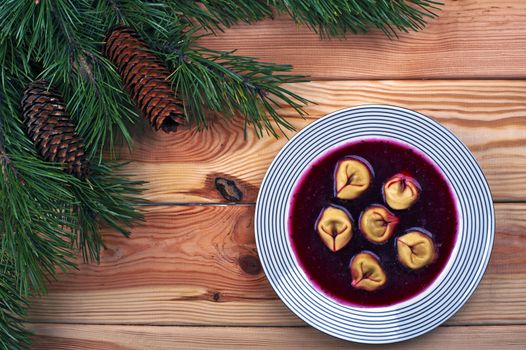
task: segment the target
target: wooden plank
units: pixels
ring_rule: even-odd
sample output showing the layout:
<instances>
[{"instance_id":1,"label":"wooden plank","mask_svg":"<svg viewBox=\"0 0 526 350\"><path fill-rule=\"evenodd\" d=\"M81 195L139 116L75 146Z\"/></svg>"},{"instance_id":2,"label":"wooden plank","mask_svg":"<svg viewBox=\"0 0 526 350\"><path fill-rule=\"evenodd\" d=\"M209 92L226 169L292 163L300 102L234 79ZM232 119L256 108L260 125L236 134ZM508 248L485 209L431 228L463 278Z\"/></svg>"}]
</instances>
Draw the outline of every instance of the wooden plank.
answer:
<instances>
[{"instance_id":1,"label":"wooden plank","mask_svg":"<svg viewBox=\"0 0 526 350\"><path fill-rule=\"evenodd\" d=\"M365 35L354 35L345 40L323 40L303 26L298 26L286 17L261 22L253 25L241 24L229 29L215 37L201 39L200 44L207 47L226 50L239 49L238 54L254 56L266 61L294 64L296 73L311 75L313 79L380 79L447 78L526 78L526 3L522 0L488 0L466 1L445 0L439 19L431 20L427 29L417 33L400 34L399 40L390 40L377 30Z\"/></svg>"},{"instance_id":2,"label":"wooden plank","mask_svg":"<svg viewBox=\"0 0 526 350\"><path fill-rule=\"evenodd\" d=\"M190 349L194 350L207 349L299 349L303 350L336 349L377 349L378 346L356 344L331 337L309 327L283 328L251 327L167 327L133 326L75 325L56 324L56 325L33 324L28 327L37 334L34 338L33 350L46 350L50 349L63 350L138 350L146 349L155 350ZM450 350L465 349L492 350L496 349L523 350L526 345L526 326L480 326L476 327L441 327L430 333L406 342L381 346L382 349L397 350L413 349L428 350L441 350L446 348Z\"/></svg>"},{"instance_id":3,"label":"wooden plank","mask_svg":"<svg viewBox=\"0 0 526 350\"><path fill-rule=\"evenodd\" d=\"M526 169L526 81L331 81L293 85L292 90L318 103L309 107L310 119L295 118L290 109L282 109L281 114L287 117L299 129L323 115L342 108L368 103L392 104L407 107L431 116L450 129L464 141L474 153L486 174L496 200L526 200L526 182L524 176ZM136 160L126 169L149 182L145 196L154 202L218 202L225 201L214 188L214 177L226 176L235 180L238 186L244 193L244 201L254 202L263 177L271 161L287 141L283 136L278 140L270 136L259 140L251 129L245 141L242 124L239 120L235 123L223 121L215 122L209 130L200 133L193 129L184 129L175 134L154 133L148 130L136 133L134 153L129 154L125 149L120 154L121 158Z\"/></svg>"},{"instance_id":4,"label":"wooden plank","mask_svg":"<svg viewBox=\"0 0 526 350\"><path fill-rule=\"evenodd\" d=\"M105 234L107 246L99 266L82 265L80 269L61 276L57 282L51 284L48 296L33 300L29 318L33 322L175 325L228 325L279 326L304 325L277 298L262 271L256 253L253 229L253 205L233 206L190 206L152 207L148 209L145 223L134 228L131 240L109 232ZM526 204L497 204L497 236L490 265L480 287L466 306L449 321L450 325L524 324L526 317L526 219L524 215Z\"/></svg>"}]
</instances>

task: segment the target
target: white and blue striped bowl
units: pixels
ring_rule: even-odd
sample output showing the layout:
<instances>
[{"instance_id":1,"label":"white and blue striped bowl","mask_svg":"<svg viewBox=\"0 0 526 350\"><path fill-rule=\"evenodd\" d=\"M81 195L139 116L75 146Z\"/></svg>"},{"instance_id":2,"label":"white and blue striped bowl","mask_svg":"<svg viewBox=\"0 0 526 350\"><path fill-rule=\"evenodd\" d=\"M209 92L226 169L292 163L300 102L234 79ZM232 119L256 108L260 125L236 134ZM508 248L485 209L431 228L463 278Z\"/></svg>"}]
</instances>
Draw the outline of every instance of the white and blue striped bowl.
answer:
<instances>
[{"instance_id":1,"label":"white and blue striped bowl","mask_svg":"<svg viewBox=\"0 0 526 350\"><path fill-rule=\"evenodd\" d=\"M310 124L291 139L274 159L263 181L257 201L255 220L256 244L264 270L273 288L284 303L298 316L306 322L321 331L339 338L360 343L390 343L406 340L430 331L448 319L465 304L481 280L489 260L494 238L495 220L491 194L486 180L477 162L466 146L444 127L426 116L404 108L380 105L366 105L334 112ZM291 193L301 175L316 158L333 148L358 138L391 138L420 150L440 168L449 182L458 201L459 220L458 235L455 247L445 268L432 285L416 297L388 307L360 307L344 305L321 292L309 280L297 261L291 245L287 223Z\"/></svg>"}]
</instances>

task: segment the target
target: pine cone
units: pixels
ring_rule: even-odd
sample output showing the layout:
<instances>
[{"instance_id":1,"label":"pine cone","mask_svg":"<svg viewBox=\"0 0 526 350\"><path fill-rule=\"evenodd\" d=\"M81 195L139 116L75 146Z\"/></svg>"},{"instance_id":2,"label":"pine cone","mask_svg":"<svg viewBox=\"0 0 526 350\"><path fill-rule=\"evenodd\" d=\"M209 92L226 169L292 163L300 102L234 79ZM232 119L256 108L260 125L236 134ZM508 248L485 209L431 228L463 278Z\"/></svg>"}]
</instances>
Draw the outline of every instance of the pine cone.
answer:
<instances>
[{"instance_id":1,"label":"pine cone","mask_svg":"<svg viewBox=\"0 0 526 350\"><path fill-rule=\"evenodd\" d=\"M184 108L182 101L178 100L168 81L169 73L158 57L152 53L145 42L131 28L121 26L112 30L107 36L104 51L105 55L114 63L133 99L145 118L147 118L151 126L156 130L160 129L168 133L176 131L178 125L185 123Z\"/></svg>"},{"instance_id":2,"label":"pine cone","mask_svg":"<svg viewBox=\"0 0 526 350\"><path fill-rule=\"evenodd\" d=\"M45 81L35 81L28 86L23 95L21 104L22 112L28 135L44 159L51 162L61 163L65 166L65 171L81 179L87 175L89 168L89 162L84 151L84 144L82 139L75 131L75 125L71 122L63 101L56 91L48 90L49 83Z\"/></svg>"}]
</instances>

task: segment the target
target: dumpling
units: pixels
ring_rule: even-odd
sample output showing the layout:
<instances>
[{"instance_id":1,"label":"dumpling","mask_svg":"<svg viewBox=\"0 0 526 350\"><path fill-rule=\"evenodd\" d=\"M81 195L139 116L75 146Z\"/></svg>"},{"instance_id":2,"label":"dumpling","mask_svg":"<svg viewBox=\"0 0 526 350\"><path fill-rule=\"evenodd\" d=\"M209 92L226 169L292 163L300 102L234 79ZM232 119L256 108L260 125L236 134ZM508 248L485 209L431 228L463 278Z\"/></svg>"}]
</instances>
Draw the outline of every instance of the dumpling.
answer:
<instances>
[{"instance_id":1,"label":"dumpling","mask_svg":"<svg viewBox=\"0 0 526 350\"><path fill-rule=\"evenodd\" d=\"M374 243L384 243L392 236L400 220L395 215L382 205L371 205L360 215L359 226L360 230L366 239Z\"/></svg>"},{"instance_id":2,"label":"dumpling","mask_svg":"<svg viewBox=\"0 0 526 350\"><path fill-rule=\"evenodd\" d=\"M384 183L383 190L384 200L389 207L396 210L402 210L407 209L413 205L418 199L421 192L421 188L418 182L412 177L402 174L396 174Z\"/></svg>"},{"instance_id":3,"label":"dumpling","mask_svg":"<svg viewBox=\"0 0 526 350\"><path fill-rule=\"evenodd\" d=\"M328 208L323 209L319 216L316 226L318 234L324 244L331 250L335 252L346 246L352 238L353 230L352 222L349 214L344 209L333 206L326 207Z\"/></svg>"},{"instance_id":4,"label":"dumpling","mask_svg":"<svg viewBox=\"0 0 526 350\"><path fill-rule=\"evenodd\" d=\"M363 251L352 258L350 266L352 281L352 286L358 289L369 291L373 291L378 289L385 285L387 277L377 257L372 253Z\"/></svg>"},{"instance_id":5,"label":"dumpling","mask_svg":"<svg viewBox=\"0 0 526 350\"><path fill-rule=\"evenodd\" d=\"M337 198L348 200L356 199L370 187L373 177L370 165L363 158L355 157L349 157L338 162L335 172L335 194Z\"/></svg>"},{"instance_id":6,"label":"dumpling","mask_svg":"<svg viewBox=\"0 0 526 350\"><path fill-rule=\"evenodd\" d=\"M432 263L436 257L436 250L432 238L426 233L414 229L399 237L398 236L397 243L398 259L403 265L413 270L419 269Z\"/></svg>"}]
</instances>

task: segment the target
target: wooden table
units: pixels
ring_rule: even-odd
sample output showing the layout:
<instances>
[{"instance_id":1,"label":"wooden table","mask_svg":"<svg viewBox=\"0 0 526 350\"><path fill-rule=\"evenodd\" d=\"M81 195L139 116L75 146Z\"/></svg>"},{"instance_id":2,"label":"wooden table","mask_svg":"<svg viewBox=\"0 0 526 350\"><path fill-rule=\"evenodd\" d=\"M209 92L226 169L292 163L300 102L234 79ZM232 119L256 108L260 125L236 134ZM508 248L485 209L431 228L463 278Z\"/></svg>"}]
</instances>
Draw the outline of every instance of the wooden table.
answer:
<instances>
[{"instance_id":1,"label":"wooden table","mask_svg":"<svg viewBox=\"0 0 526 350\"><path fill-rule=\"evenodd\" d=\"M82 265L80 271L71 271L49 286L49 295L32 302L29 328L35 332L34 349L60 349L135 350L224 348L229 349L362 349L367 347L338 340L314 330L293 315L277 298L261 269L255 246L253 226L254 204L260 183L269 164L286 140L267 137L258 140L251 130L243 140L242 124L217 121L208 131L182 130L174 136L146 131L137 134L135 149L131 154L123 151L121 156L135 161L128 169L150 183L145 196L155 204L146 208L146 222L135 227L130 240L108 231L105 235L107 246L99 266ZM290 86L294 91L316 102L308 108L310 116L304 121L285 108L280 111L299 129L326 113L342 108L367 103L382 103L404 106L431 116L450 129L468 145L485 171L494 196L497 219L496 239L490 265L476 293L459 313L434 332L409 342L384 347L388 349L526 349L526 0L449 0L439 19L433 20L425 31L401 35L399 41L390 41L377 32L344 40L321 41L316 35L284 18L252 25L239 25L214 38L203 39L203 44L220 49L240 48L239 52L275 62L294 64L296 72L310 74L314 82ZM228 205L214 187L214 179L219 176L233 179L244 194L243 203Z\"/></svg>"}]
</instances>

